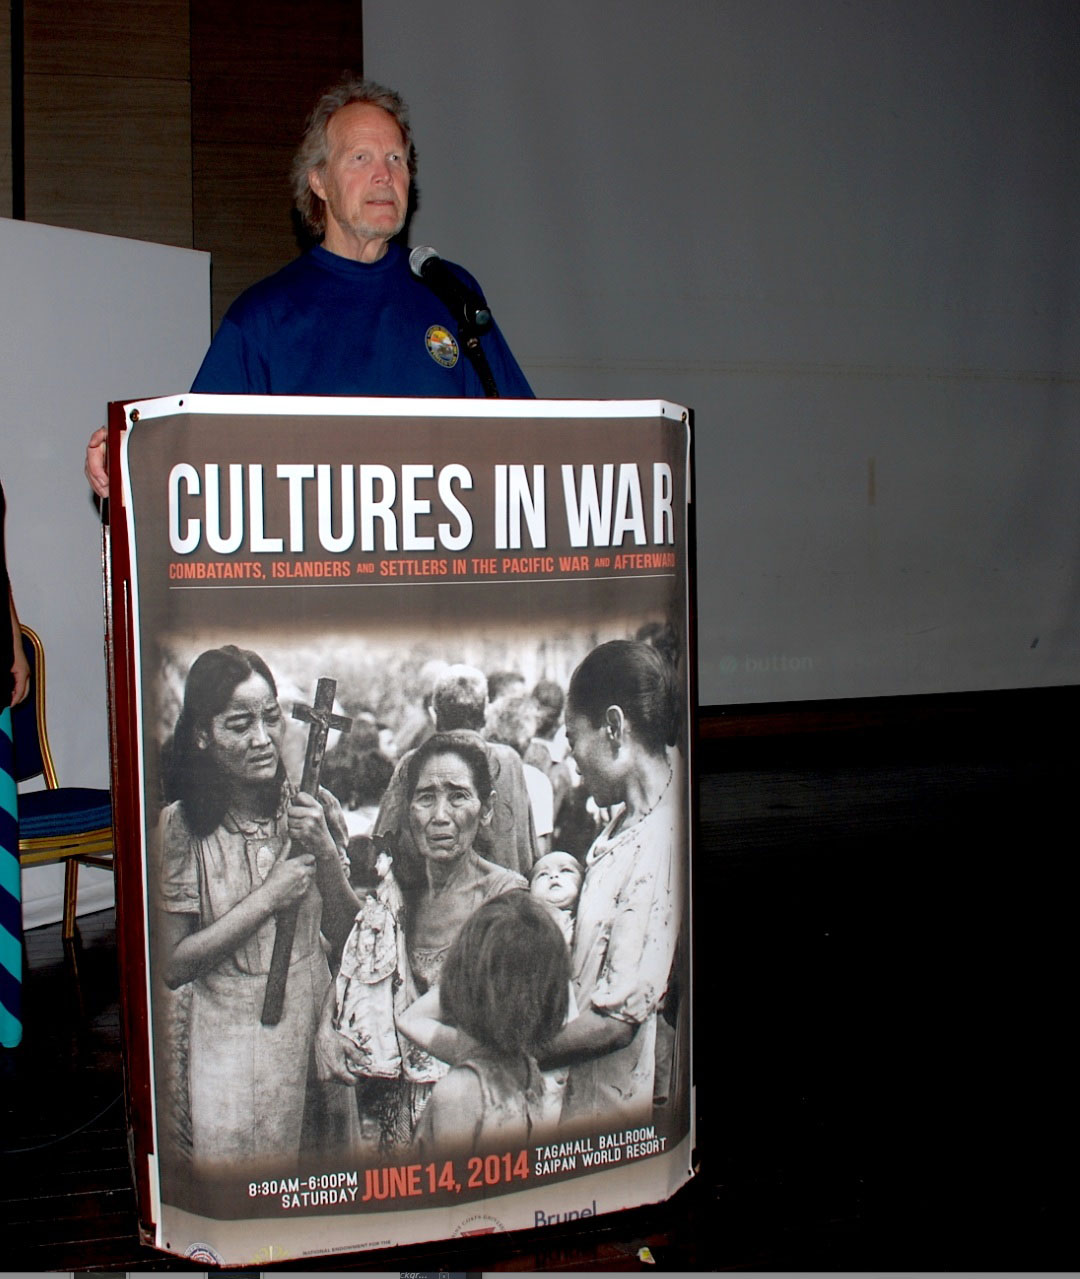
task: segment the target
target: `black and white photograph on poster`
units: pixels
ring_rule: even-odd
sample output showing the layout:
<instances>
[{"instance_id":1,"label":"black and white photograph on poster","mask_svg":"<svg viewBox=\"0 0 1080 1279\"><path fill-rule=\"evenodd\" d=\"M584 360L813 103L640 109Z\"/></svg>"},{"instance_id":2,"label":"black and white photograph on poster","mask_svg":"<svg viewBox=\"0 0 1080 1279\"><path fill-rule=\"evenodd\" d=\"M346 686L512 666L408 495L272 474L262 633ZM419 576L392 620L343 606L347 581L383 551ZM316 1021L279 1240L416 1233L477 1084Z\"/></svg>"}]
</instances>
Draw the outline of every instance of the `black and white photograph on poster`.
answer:
<instances>
[{"instance_id":1,"label":"black and white photograph on poster","mask_svg":"<svg viewBox=\"0 0 1080 1279\"><path fill-rule=\"evenodd\" d=\"M395 1242L439 1234L428 1222L409 1234L402 1213L474 1206L659 1159L690 1137L687 684L687 617L682 516L665 551L625 551L627 566L660 571L596 573L594 550L537 555L477 555L477 575L457 583L435 560L371 554L379 577L388 562L412 564L404 582L373 591L355 559L298 554L261 563L263 574L231 577L223 565L244 562L243 549L187 563L218 564L190 576L175 549L211 486L175 481L176 464L147 469L173 486L161 533L162 556L138 554L146 887L156 1140L161 1199L181 1220L243 1221L395 1213ZM301 1229L280 1255L319 1252L316 1236ZM138 522L138 483L133 490L137 547L155 539L152 521ZM340 1239L362 1247L369 1237L344 1223ZM268 472L282 450L262 432ZM569 466L583 446L569 442L555 455ZM259 516L269 528L275 506L267 493ZM552 449L551 423L544 423L542 452Z\"/></svg>"}]
</instances>

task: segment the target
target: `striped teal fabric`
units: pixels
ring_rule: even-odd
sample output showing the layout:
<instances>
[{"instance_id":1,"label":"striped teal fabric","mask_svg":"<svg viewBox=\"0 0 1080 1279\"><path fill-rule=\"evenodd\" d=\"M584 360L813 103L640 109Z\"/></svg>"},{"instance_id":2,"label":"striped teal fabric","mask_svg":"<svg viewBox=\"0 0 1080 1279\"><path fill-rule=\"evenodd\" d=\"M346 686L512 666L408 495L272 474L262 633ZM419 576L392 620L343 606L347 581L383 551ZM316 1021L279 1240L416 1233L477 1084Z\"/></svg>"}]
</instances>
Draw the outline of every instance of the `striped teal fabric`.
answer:
<instances>
[{"instance_id":1,"label":"striped teal fabric","mask_svg":"<svg viewBox=\"0 0 1080 1279\"><path fill-rule=\"evenodd\" d=\"M5 708L0 716L0 1046L13 1049L22 1038L21 1009L22 942L20 875L18 853L18 827L13 760L11 717L10 708Z\"/></svg>"}]
</instances>

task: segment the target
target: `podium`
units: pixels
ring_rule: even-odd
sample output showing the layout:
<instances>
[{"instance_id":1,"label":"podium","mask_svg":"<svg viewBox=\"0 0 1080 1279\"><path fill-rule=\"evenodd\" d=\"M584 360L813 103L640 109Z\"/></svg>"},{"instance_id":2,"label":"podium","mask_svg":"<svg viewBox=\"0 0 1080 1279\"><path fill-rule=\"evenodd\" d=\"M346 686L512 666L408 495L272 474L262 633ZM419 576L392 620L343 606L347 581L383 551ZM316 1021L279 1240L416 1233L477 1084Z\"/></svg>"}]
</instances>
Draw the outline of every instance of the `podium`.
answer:
<instances>
[{"instance_id":1,"label":"podium","mask_svg":"<svg viewBox=\"0 0 1080 1279\"><path fill-rule=\"evenodd\" d=\"M113 789L118 854L117 897L130 1142L143 1238L165 1252L215 1264L248 1265L544 1226L668 1199L691 1175L695 1136L690 1023L692 588L689 541L690 431L687 410L663 401L485 401L188 395L110 405L111 495L105 561ZM214 734L248 734L240 721L177 730L196 658L232 647L261 661L254 733L277 743L275 783L291 796L305 771L318 684L326 702L318 752L332 754L342 732L364 719L394 733L422 711L423 679L435 664L518 672L527 689L546 679L564 688L590 651L613 639L652 645L667 661L682 710L669 773L676 834L665 873L671 906L644 953L672 957L667 978L627 1020L629 1035L657 1035L644 1063L653 1091L630 1112L605 1101L583 1118L559 1119L567 1068L545 1071L548 1126L513 1130L505 1141L415 1148L406 1131L391 1145L369 1132L350 1135L357 1095L318 1070L311 1013L293 1015L321 971L331 993L341 948L322 936L301 973L293 958L281 1021L266 1018L267 946L281 926L280 912L247 931L226 885L239 874L257 888L283 853L263 826L223 802L210 820L173 781L180 752L220 748ZM349 798L322 796L330 835L344 855ZM265 743L235 766L257 772L274 753ZM584 807L598 828L613 815L591 800ZM348 1110L348 1125L324 1098L327 1086ZM198 955L179 964L181 951L197 934ZM320 879L324 934L330 888Z\"/></svg>"}]
</instances>

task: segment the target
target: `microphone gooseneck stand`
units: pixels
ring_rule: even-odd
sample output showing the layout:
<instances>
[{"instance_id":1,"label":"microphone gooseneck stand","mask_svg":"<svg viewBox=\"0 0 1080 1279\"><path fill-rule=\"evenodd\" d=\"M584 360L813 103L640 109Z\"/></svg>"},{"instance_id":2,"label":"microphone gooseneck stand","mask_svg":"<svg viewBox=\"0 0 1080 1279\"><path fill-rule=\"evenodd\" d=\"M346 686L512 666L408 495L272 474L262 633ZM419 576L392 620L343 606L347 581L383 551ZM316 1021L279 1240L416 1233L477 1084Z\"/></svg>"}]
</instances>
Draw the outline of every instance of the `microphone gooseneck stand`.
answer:
<instances>
[{"instance_id":1,"label":"microphone gooseneck stand","mask_svg":"<svg viewBox=\"0 0 1080 1279\"><path fill-rule=\"evenodd\" d=\"M461 346L479 378L486 398L500 398L500 392L479 339L492 325L493 319L484 297L458 278L445 264L434 249L429 246L416 246L409 255L410 271L420 280L459 318L458 337Z\"/></svg>"},{"instance_id":2,"label":"microphone gooseneck stand","mask_svg":"<svg viewBox=\"0 0 1080 1279\"><path fill-rule=\"evenodd\" d=\"M469 312L471 308L465 305L463 316L459 328L459 337L463 350L473 366L482 384L486 398L499 398L500 394L493 374L480 342L480 335L483 330L470 320Z\"/></svg>"}]
</instances>

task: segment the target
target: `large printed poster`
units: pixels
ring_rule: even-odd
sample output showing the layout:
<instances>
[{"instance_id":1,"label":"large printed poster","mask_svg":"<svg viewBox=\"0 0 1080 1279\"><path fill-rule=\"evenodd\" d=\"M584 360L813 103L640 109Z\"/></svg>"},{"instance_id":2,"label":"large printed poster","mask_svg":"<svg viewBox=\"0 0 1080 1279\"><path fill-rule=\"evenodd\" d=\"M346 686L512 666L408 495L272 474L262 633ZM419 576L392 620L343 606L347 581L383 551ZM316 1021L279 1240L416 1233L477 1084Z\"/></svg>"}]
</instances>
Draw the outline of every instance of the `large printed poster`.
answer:
<instances>
[{"instance_id":1,"label":"large printed poster","mask_svg":"<svg viewBox=\"0 0 1080 1279\"><path fill-rule=\"evenodd\" d=\"M189 396L130 405L120 454L130 587L149 1032L151 1216L159 1248L239 1265L550 1224L668 1198L689 1176L694 1127L690 1086L688 415L668 402L479 403Z\"/></svg>"}]
</instances>

